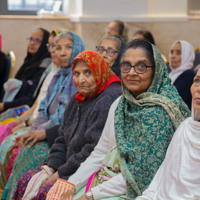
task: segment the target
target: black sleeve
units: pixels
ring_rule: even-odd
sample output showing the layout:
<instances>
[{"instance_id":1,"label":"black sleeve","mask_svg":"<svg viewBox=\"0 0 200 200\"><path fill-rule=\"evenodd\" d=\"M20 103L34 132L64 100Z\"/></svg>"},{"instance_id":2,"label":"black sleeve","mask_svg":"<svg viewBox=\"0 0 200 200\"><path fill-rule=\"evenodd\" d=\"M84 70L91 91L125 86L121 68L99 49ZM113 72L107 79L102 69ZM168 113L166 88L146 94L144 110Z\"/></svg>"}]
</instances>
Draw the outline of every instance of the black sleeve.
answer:
<instances>
[{"instance_id":1,"label":"black sleeve","mask_svg":"<svg viewBox=\"0 0 200 200\"><path fill-rule=\"evenodd\" d=\"M63 130L64 126L60 126L58 130L58 136L53 144L52 149L51 147L50 153L47 159L47 165L57 171L59 167L63 165L66 161L66 154L67 150L64 137Z\"/></svg>"}]
</instances>

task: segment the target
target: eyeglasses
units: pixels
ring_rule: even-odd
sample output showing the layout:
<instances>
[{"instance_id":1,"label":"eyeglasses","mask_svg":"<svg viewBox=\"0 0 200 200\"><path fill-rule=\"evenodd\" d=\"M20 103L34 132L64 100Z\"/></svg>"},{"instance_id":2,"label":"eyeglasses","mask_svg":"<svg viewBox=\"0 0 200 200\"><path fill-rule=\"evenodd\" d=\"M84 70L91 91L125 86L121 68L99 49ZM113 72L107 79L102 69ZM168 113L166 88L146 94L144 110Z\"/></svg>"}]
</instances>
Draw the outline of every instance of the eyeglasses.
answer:
<instances>
[{"instance_id":1,"label":"eyeglasses","mask_svg":"<svg viewBox=\"0 0 200 200\"><path fill-rule=\"evenodd\" d=\"M148 70L146 69L154 66L147 66L144 64L142 63L134 65L136 66L131 66L129 63L125 62L121 64L120 67L122 73L129 73L132 67L133 67L136 73L138 74L142 74L146 72Z\"/></svg>"},{"instance_id":2,"label":"eyeglasses","mask_svg":"<svg viewBox=\"0 0 200 200\"><path fill-rule=\"evenodd\" d=\"M107 27L105 29L106 32L110 31L114 32L118 32L115 28L111 28Z\"/></svg>"},{"instance_id":3,"label":"eyeglasses","mask_svg":"<svg viewBox=\"0 0 200 200\"><path fill-rule=\"evenodd\" d=\"M36 44L40 44L42 41L38 39L34 39L31 37L25 39L29 42L32 42Z\"/></svg>"},{"instance_id":4,"label":"eyeglasses","mask_svg":"<svg viewBox=\"0 0 200 200\"><path fill-rule=\"evenodd\" d=\"M100 46L96 46L96 50L100 53L103 54L104 50L108 56L112 57L116 54L114 53L119 53L119 52L113 49L109 49L111 48L107 49L107 50Z\"/></svg>"},{"instance_id":5,"label":"eyeglasses","mask_svg":"<svg viewBox=\"0 0 200 200\"><path fill-rule=\"evenodd\" d=\"M48 44L47 42L46 46L48 50L50 50L56 47L56 45L54 44Z\"/></svg>"}]
</instances>

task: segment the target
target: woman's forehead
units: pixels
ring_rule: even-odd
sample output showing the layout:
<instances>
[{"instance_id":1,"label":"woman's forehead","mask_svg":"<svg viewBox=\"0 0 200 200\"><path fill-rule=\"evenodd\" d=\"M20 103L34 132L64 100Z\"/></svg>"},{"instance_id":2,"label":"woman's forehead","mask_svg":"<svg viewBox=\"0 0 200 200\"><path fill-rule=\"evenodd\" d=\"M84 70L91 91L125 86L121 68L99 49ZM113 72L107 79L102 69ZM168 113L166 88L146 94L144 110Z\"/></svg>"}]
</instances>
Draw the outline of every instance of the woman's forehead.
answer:
<instances>
[{"instance_id":1,"label":"woman's forehead","mask_svg":"<svg viewBox=\"0 0 200 200\"><path fill-rule=\"evenodd\" d=\"M116 48L119 48L120 44L120 42L121 41L110 38L106 38L108 39L104 39L100 45L101 46L109 47L114 48L112 47Z\"/></svg>"}]
</instances>

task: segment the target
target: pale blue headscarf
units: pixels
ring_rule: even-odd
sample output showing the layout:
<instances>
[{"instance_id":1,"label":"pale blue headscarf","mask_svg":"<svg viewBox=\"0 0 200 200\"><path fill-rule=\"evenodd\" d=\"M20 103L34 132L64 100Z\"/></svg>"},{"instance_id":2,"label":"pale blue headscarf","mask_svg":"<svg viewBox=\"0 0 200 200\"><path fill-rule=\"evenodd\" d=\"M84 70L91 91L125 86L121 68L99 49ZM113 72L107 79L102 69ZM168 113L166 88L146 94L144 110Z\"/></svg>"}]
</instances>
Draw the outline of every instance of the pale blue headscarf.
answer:
<instances>
[{"instance_id":1,"label":"pale blue headscarf","mask_svg":"<svg viewBox=\"0 0 200 200\"><path fill-rule=\"evenodd\" d=\"M68 66L64 68L61 65L59 71L55 74L49 86L46 97L42 101L39 108L39 112L42 112L43 116L45 116L47 121L51 120L50 127L51 127L57 124L62 124L65 108L68 103L69 99L71 96L76 90L73 80L71 67L73 60L80 52L84 51L84 45L81 38L76 34L74 32L70 32L73 36L73 45L71 57ZM60 93L59 95L56 112L52 115L49 115L48 110L49 107L58 92Z\"/></svg>"}]
</instances>

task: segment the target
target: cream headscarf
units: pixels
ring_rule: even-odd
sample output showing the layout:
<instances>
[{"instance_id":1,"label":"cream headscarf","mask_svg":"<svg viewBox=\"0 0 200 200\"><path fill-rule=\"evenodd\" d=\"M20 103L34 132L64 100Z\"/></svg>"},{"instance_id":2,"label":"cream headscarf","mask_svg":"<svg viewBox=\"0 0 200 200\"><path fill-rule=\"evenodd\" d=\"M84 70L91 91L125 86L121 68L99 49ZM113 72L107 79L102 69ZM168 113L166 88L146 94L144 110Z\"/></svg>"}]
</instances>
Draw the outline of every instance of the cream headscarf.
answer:
<instances>
[{"instance_id":1,"label":"cream headscarf","mask_svg":"<svg viewBox=\"0 0 200 200\"><path fill-rule=\"evenodd\" d=\"M142 196L137 197L136 200L164 200L168 199L173 200L200 200L200 175L199 171L200 167L200 122L195 119L200 119L199 113L192 108L192 116L183 121L176 131L172 139L167 151L166 156L162 164L156 174L148 189L143 192ZM195 111L197 116L199 117L195 117Z\"/></svg>"},{"instance_id":2,"label":"cream headscarf","mask_svg":"<svg viewBox=\"0 0 200 200\"><path fill-rule=\"evenodd\" d=\"M179 42L181 45L181 64L178 68L174 69L171 67L171 63L170 61L169 66L171 70L171 72L169 73L169 77L171 78L173 84L178 77L185 71L193 68L193 65L195 57L194 49L192 45L189 42L181 40L176 40L172 45L170 49L177 43ZM169 57L171 56L171 53L170 52Z\"/></svg>"}]
</instances>

